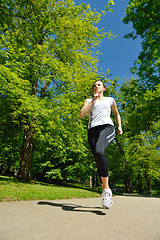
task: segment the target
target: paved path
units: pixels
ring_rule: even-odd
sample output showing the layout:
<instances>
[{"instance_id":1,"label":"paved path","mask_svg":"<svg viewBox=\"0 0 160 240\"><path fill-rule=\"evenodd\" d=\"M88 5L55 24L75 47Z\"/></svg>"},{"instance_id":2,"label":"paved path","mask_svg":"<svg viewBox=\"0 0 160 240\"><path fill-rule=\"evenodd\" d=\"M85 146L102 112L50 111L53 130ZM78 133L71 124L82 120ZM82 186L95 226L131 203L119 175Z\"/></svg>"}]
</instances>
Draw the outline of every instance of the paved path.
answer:
<instances>
[{"instance_id":1,"label":"paved path","mask_svg":"<svg viewBox=\"0 0 160 240\"><path fill-rule=\"evenodd\" d=\"M114 204L110 210L101 209L101 198L81 199L58 200L50 201L36 201L4 202L0 203L0 240L160 240L160 198L124 196L117 196L113 198Z\"/></svg>"}]
</instances>

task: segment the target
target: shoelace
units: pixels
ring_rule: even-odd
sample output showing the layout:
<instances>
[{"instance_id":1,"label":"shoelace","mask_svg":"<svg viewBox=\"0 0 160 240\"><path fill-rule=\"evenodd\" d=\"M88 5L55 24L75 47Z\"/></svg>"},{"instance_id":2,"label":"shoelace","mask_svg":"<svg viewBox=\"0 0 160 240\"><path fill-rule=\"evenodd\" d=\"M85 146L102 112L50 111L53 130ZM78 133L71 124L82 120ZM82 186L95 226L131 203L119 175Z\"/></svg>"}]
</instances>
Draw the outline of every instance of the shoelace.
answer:
<instances>
[{"instance_id":1,"label":"shoelace","mask_svg":"<svg viewBox=\"0 0 160 240\"><path fill-rule=\"evenodd\" d=\"M111 194L108 192L103 192L102 195L103 198L111 197Z\"/></svg>"},{"instance_id":2,"label":"shoelace","mask_svg":"<svg viewBox=\"0 0 160 240\"><path fill-rule=\"evenodd\" d=\"M111 200L112 199L112 195L111 194L107 192L103 192L102 194L102 198L105 200Z\"/></svg>"}]
</instances>

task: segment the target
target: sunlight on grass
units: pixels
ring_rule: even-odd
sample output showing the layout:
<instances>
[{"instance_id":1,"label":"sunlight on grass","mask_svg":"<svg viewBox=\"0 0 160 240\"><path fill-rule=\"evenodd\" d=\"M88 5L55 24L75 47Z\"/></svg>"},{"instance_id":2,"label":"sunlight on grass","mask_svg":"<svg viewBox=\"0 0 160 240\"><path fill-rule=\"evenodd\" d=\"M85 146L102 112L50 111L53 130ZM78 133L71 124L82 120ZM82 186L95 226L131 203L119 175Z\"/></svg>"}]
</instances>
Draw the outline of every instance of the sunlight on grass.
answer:
<instances>
[{"instance_id":1,"label":"sunlight on grass","mask_svg":"<svg viewBox=\"0 0 160 240\"><path fill-rule=\"evenodd\" d=\"M27 200L50 200L59 199L80 198L87 198L98 197L101 195L96 192L79 188L71 187L67 187L48 184L44 185L40 183L35 183L33 184L10 181L9 178L3 180L1 177L0 182L0 201L6 201Z\"/></svg>"}]
</instances>

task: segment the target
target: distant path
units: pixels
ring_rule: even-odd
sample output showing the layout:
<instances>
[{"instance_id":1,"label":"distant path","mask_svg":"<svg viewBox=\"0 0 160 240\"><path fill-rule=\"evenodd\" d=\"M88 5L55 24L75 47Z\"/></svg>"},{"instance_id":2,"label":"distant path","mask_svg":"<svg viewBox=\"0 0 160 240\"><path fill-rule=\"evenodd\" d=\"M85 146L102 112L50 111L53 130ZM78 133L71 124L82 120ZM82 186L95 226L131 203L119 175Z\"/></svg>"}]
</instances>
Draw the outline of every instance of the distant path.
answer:
<instances>
[{"instance_id":1,"label":"distant path","mask_svg":"<svg viewBox=\"0 0 160 240\"><path fill-rule=\"evenodd\" d=\"M101 198L81 199L58 200L50 201L31 201L9 202L0 203L0 240L160 240L160 198L125 196L117 196L113 197L114 203L110 210L101 209Z\"/></svg>"}]
</instances>

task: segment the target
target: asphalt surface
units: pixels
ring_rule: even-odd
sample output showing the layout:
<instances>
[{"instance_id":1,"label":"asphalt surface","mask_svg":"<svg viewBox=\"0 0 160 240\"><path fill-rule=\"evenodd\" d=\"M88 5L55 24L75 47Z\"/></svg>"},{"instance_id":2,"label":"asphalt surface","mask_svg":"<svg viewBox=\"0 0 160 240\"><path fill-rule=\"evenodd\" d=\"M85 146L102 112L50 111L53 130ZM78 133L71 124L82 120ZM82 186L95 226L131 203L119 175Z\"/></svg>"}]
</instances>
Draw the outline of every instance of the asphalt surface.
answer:
<instances>
[{"instance_id":1,"label":"asphalt surface","mask_svg":"<svg viewBox=\"0 0 160 240\"><path fill-rule=\"evenodd\" d=\"M148 197L122 196L115 196L113 199L114 203L111 209L103 209L101 206L101 198L79 199L60 200L48 201L30 201L8 202L0 202L0 240L160 240L160 198Z\"/></svg>"}]
</instances>

